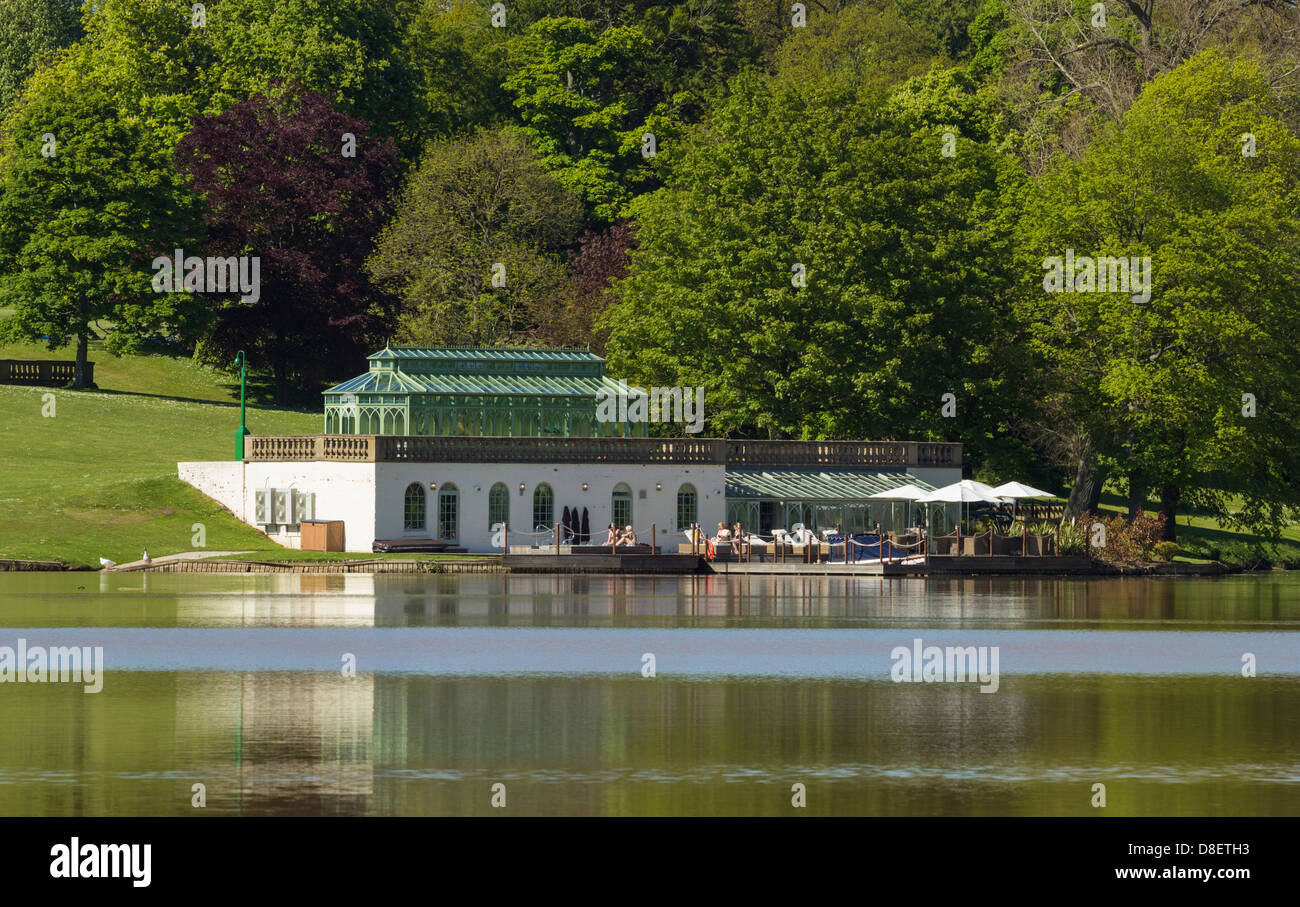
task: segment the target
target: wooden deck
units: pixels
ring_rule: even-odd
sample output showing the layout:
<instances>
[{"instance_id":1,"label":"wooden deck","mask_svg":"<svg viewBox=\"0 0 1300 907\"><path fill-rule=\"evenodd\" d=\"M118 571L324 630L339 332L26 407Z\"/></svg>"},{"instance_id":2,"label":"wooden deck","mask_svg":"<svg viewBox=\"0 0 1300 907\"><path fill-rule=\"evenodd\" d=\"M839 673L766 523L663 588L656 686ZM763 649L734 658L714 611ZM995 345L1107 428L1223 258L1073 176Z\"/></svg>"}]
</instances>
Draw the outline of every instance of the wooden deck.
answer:
<instances>
[{"instance_id":1,"label":"wooden deck","mask_svg":"<svg viewBox=\"0 0 1300 907\"><path fill-rule=\"evenodd\" d=\"M871 560L849 563L805 562L800 559L743 561L728 557L711 560L690 553L650 554L646 548L631 553L623 549L611 554L608 548L589 546L561 546L558 555L553 548L512 547L503 558L503 566L512 572L561 573L695 573L759 575L817 575L902 576L993 574L1016 575L1049 574L1087 574L1097 572L1092 562L1083 557L1025 556L932 556L927 563L919 558L896 562Z\"/></svg>"},{"instance_id":2,"label":"wooden deck","mask_svg":"<svg viewBox=\"0 0 1300 907\"><path fill-rule=\"evenodd\" d=\"M920 559L906 562L882 562L870 560L849 564L837 563L790 561L783 562L763 561L740 562L719 560L705 563L705 570L719 574L764 574L901 576L992 574L1071 574L1095 572L1093 564L1085 557L1014 556L931 556L928 565Z\"/></svg>"}]
</instances>

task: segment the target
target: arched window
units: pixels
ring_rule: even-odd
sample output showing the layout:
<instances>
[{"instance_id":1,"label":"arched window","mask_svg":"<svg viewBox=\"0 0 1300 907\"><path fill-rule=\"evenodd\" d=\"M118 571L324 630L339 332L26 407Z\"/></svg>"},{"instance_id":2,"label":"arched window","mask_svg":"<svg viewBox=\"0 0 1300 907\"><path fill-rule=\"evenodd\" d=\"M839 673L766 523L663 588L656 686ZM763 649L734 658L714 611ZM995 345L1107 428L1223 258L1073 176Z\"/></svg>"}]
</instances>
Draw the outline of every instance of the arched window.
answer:
<instances>
[{"instance_id":1,"label":"arched window","mask_svg":"<svg viewBox=\"0 0 1300 907\"><path fill-rule=\"evenodd\" d=\"M404 497L404 527L406 531L418 531L426 528L426 504L425 491L421 483L412 483L407 487Z\"/></svg>"},{"instance_id":2,"label":"arched window","mask_svg":"<svg viewBox=\"0 0 1300 907\"><path fill-rule=\"evenodd\" d=\"M624 483L619 483L613 490L611 498L611 520L619 530L628 525L633 525L632 512L632 495L630 487Z\"/></svg>"},{"instance_id":3,"label":"arched window","mask_svg":"<svg viewBox=\"0 0 1300 907\"><path fill-rule=\"evenodd\" d=\"M507 487L502 483L495 483L489 491L489 505L488 524L490 529L500 523L509 523L509 495Z\"/></svg>"},{"instance_id":4,"label":"arched window","mask_svg":"<svg viewBox=\"0 0 1300 907\"><path fill-rule=\"evenodd\" d=\"M438 538L448 540L455 540L458 536L458 492L456 486L452 484L445 484L438 491Z\"/></svg>"},{"instance_id":5,"label":"arched window","mask_svg":"<svg viewBox=\"0 0 1300 907\"><path fill-rule=\"evenodd\" d=\"M551 487L543 482L536 487L533 498L533 523L534 531L542 531L551 529L554 525L554 498Z\"/></svg>"},{"instance_id":6,"label":"arched window","mask_svg":"<svg viewBox=\"0 0 1300 907\"><path fill-rule=\"evenodd\" d=\"M696 523L698 519L697 494L693 485L688 483L681 486L677 494L677 508L676 513L677 529L684 530Z\"/></svg>"}]
</instances>

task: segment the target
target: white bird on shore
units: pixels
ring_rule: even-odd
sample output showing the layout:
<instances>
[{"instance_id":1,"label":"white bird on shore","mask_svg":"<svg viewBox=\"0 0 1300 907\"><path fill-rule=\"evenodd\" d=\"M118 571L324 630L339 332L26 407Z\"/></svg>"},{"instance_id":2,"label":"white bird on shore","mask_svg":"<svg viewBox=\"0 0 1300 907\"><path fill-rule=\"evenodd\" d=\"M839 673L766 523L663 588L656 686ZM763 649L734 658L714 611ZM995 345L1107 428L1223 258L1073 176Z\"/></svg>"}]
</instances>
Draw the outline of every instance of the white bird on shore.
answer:
<instances>
[{"instance_id":1,"label":"white bird on shore","mask_svg":"<svg viewBox=\"0 0 1300 907\"><path fill-rule=\"evenodd\" d=\"M151 564L152 560L148 553L147 549L144 549L142 557L142 562L146 565Z\"/></svg>"},{"instance_id":2,"label":"white bird on shore","mask_svg":"<svg viewBox=\"0 0 1300 907\"><path fill-rule=\"evenodd\" d=\"M101 567L106 568L110 568L116 566L115 562L106 558L100 557L99 560Z\"/></svg>"}]
</instances>

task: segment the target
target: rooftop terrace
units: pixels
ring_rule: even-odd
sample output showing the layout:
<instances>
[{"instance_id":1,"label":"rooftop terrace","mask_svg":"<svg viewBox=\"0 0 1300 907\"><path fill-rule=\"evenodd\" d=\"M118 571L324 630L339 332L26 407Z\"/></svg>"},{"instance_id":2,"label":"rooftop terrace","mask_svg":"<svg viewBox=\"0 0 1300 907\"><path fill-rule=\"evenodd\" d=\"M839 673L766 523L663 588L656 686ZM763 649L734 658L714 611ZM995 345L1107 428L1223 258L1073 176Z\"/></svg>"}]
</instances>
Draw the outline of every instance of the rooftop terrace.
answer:
<instances>
[{"instance_id":1,"label":"rooftop terrace","mask_svg":"<svg viewBox=\"0 0 1300 907\"><path fill-rule=\"evenodd\" d=\"M251 436L246 446L246 461L440 462L585 463L647 464L652 463L713 464L734 467L843 468L960 467L963 447L960 443L903 441L775 441L698 438L506 437L412 436L388 435L313 435L309 436Z\"/></svg>"}]
</instances>

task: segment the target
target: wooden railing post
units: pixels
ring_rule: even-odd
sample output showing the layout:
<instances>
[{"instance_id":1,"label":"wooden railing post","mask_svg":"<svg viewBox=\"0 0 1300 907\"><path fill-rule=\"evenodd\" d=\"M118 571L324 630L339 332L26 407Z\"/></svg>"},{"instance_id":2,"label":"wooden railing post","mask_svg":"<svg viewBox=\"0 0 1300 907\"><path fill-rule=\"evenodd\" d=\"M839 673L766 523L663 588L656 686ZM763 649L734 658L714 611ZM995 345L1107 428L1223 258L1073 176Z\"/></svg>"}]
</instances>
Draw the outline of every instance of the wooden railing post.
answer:
<instances>
[{"instance_id":1,"label":"wooden railing post","mask_svg":"<svg viewBox=\"0 0 1300 907\"><path fill-rule=\"evenodd\" d=\"M554 531L555 533L555 552L557 556L560 554L560 524L556 522Z\"/></svg>"},{"instance_id":2,"label":"wooden railing post","mask_svg":"<svg viewBox=\"0 0 1300 907\"><path fill-rule=\"evenodd\" d=\"M651 550L650 554L654 556L656 552L656 547L657 529L656 524L652 522L651 533Z\"/></svg>"}]
</instances>

